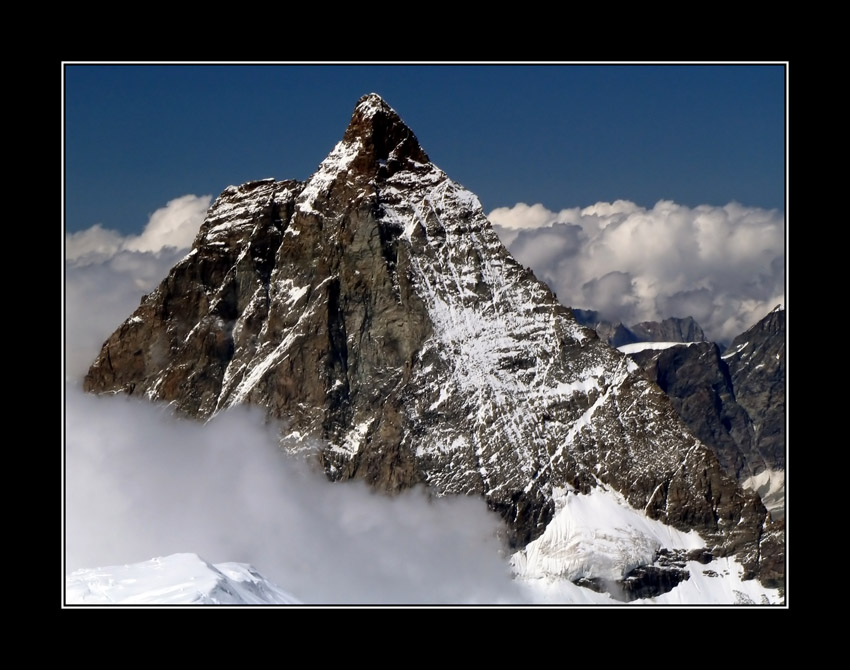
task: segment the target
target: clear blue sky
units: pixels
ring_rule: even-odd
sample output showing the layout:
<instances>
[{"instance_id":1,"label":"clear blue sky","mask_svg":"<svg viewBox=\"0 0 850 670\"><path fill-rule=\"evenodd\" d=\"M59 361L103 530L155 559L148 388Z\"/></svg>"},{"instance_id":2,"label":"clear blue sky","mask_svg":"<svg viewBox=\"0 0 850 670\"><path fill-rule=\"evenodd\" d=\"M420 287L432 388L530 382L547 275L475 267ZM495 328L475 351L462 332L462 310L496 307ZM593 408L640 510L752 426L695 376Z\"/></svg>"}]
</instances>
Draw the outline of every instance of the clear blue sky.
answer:
<instances>
[{"instance_id":1,"label":"clear blue sky","mask_svg":"<svg viewBox=\"0 0 850 670\"><path fill-rule=\"evenodd\" d=\"M151 213L171 199L187 194L216 196L229 185L265 177L306 179L342 136L359 96L377 91L413 129L432 161L479 197L486 211L520 202L541 203L552 210L626 198L648 207L663 198L687 205L724 205L733 200L749 206L785 209L786 66L766 65L149 65L64 64L65 227L70 233L98 223L125 233L141 231Z\"/></svg>"}]
</instances>

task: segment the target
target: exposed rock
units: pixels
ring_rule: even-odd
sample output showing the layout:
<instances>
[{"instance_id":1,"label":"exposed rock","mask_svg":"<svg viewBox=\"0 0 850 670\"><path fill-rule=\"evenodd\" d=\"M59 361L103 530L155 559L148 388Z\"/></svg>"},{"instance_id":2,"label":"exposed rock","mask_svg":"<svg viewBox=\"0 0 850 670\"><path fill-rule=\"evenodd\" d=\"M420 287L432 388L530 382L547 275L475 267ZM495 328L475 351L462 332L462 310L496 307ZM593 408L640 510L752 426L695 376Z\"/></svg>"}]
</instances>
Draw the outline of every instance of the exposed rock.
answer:
<instances>
[{"instance_id":1,"label":"exposed rock","mask_svg":"<svg viewBox=\"0 0 850 670\"><path fill-rule=\"evenodd\" d=\"M777 307L763 319L733 340L723 359L728 366L737 402L745 409L751 420L753 428L752 450L760 454L763 465L756 463L753 469L753 475L765 468L784 470L786 441L785 420L786 405L785 400L786 373L785 346L785 310Z\"/></svg>"},{"instance_id":2,"label":"exposed rock","mask_svg":"<svg viewBox=\"0 0 850 670\"><path fill-rule=\"evenodd\" d=\"M701 342L707 340L701 328L693 318L689 316L684 318L667 318L660 322L646 321L634 325L629 329L637 337L636 341L659 342Z\"/></svg>"},{"instance_id":3,"label":"exposed rock","mask_svg":"<svg viewBox=\"0 0 850 670\"><path fill-rule=\"evenodd\" d=\"M693 433L714 450L726 472L743 482L747 481L769 498L771 507L780 517L783 511L782 496L785 490L769 477L753 477L762 473L780 478L785 465L785 348L784 310L777 308L737 338L722 356L718 345L706 342L656 349L649 348L629 354L670 397L679 414Z\"/></svg>"},{"instance_id":4,"label":"exposed rock","mask_svg":"<svg viewBox=\"0 0 850 670\"><path fill-rule=\"evenodd\" d=\"M651 321L642 322L628 327L619 322L615 323L602 319L597 311L591 310L573 309L574 314L578 322L595 330L601 339L614 347L620 347L627 344L642 342L700 342L706 340L704 333L696 321L691 317L679 318L673 317L665 319L661 322Z\"/></svg>"},{"instance_id":5,"label":"exposed rock","mask_svg":"<svg viewBox=\"0 0 850 670\"><path fill-rule=\"evenodd\" d=\"M670 397L676 410L694 434L703 442L712 447L725 471L739 479L750 475L750 470L745 468L751 461L749 452L752 436L751 422L745 410L737 404L728 368L721 359L718 346L708 341L659 350L647 349L630 355Z\"/></svg>"},{"instance_id":6,"label":"exposed rock","mask_svg":"<svg viewBox=\"0 0 850 670\"><path fill-rule=\"evenodd\" d=\"M359 101L342 140L307 182L264 180L226 189L212 206L190 252L107 341L85 379L86 391L121 391L171 403L185 414L204 419L233 405L247 402L265 407L271 418L285 419L291 436L318 436L327 442L318 459L332 479L363 478L380 491L394 492L423 482L438 494L480 495L507 520L512 547L521 547L540 535L553 515L553 487L569 486L583 493L603 482L621 493L632 506L679 529L700 531L717 557L737 552L752 577L758 573L765 508L723 471L715 455L685 428L669 398L627 357L603 343L504 249L475 197L432 164L410 130L384 101L372 93Z\"/></svg>"},{"instance_id":7,"label":"exposed rock","mask_svg":"<svg viewBox=\"0 0 850 670\"><path fill-rule=\"evenodd\" d=\"M694 434L714 451L725 471L743 484L759 492L773 519L767 523L759 543L760 578L765 585L784 585L785 551L784 511L785 425L785 347L784 310L777 308L744 333L735 338L724 355L714 343L698 343L671 347L661 350L648 349L629 354L670 397L679 414Z\"/></svg>"}]
</instances>

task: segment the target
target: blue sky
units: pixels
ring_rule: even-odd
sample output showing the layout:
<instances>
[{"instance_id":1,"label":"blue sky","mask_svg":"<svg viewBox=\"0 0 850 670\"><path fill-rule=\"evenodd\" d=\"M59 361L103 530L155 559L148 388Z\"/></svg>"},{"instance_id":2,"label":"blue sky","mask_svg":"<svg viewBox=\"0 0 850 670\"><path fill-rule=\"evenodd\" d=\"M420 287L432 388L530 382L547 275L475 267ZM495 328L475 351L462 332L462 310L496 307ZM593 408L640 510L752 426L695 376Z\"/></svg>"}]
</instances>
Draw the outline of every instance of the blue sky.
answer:
<instances>
[{"instance_id":1,"label":"blue sky","mask_svg":"<svg viewBox=\"0 0 850 670\"><path fill-rule=\"evenodd\" d=\"M485 212L523 202L556 210L624 199L649 208L661 199L692 207L703 204L721 206L733 201L752 207L785 210L785 65L255 65L91 65L64 64L65 231L75 232L97 224L128 234L141 231L154 211L183 194L216 195L229 185L265 177L306 179L342 136L358 97L376 91L399 113L416 134L431 160L480 198Z\"/></svg>"}]
</instances>

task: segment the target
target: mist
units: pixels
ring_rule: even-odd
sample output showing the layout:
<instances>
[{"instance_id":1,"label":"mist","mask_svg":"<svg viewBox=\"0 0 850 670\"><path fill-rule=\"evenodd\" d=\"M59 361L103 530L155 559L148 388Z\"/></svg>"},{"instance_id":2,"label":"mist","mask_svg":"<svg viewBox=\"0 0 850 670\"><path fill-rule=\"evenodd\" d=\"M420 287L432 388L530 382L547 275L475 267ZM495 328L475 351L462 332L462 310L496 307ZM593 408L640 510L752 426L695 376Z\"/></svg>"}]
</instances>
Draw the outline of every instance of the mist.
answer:
<instances>
[{"instance_id":1,"label":"mist","mask_svg":"<svg viewBox=\"0 0 850 670\"><path fill-rule=\"evenodd\" d=\"M66 573L80 568L132 563L180 552L195 552L211 563L231 561L247 563L305 603L336 604L425 603L505 603L522 601L519 588L511 579L507 555L499 539L500 520L479 497L432 497L419 488L391 497L376 493L361 482L330 483L318 469L314 457L288 455L279 442L280 425L266 423L262 409L234 407L206 424L174 417L168 407L124 396L91 396L68 384L66 391Z\"/></svg>"}]
</instances>

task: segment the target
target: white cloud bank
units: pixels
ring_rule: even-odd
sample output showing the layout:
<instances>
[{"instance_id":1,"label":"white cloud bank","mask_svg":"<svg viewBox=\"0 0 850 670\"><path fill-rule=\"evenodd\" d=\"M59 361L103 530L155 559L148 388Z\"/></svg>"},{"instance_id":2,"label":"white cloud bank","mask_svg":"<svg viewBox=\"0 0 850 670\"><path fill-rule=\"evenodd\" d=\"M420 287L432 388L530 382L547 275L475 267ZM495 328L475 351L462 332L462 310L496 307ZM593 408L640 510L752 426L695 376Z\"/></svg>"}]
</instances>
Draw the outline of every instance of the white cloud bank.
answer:
<instances>
[{"instance_id":1,"label":"white cloud bank","mask_svg":"<svg viewBox=\"0 0 850 670\"><path fill-rule=\"evenodd\" d=\"M85 230L65 235L65 259L78 265L105 260L122 251L157 252L167 247L182 249L190 247L203 221L212 199L211 195L198 196L189 194L171 200L163 207L154 212L140 235L123 236L114 230L104 228L98 223Z\"/></svg>"},{"instance_id":2,"label":"white cloud bank","mask_svg":"<svg viewBox=\"0 0 850 670\"><path fill-rule=\"evenodd\" d=\"M661 200L650 210L628 201L618 201L552 212L540 204L494 209L488 216L510 252L556 292L563 303L573 307L598 310L605 319L630 325L641 321L693 315L709 337L726 342L755 323L778 304L784 304L785 260L785 224L783 212L731 204L721 207L704 205L692 208Z\"/></svg>"}]
</instances>

